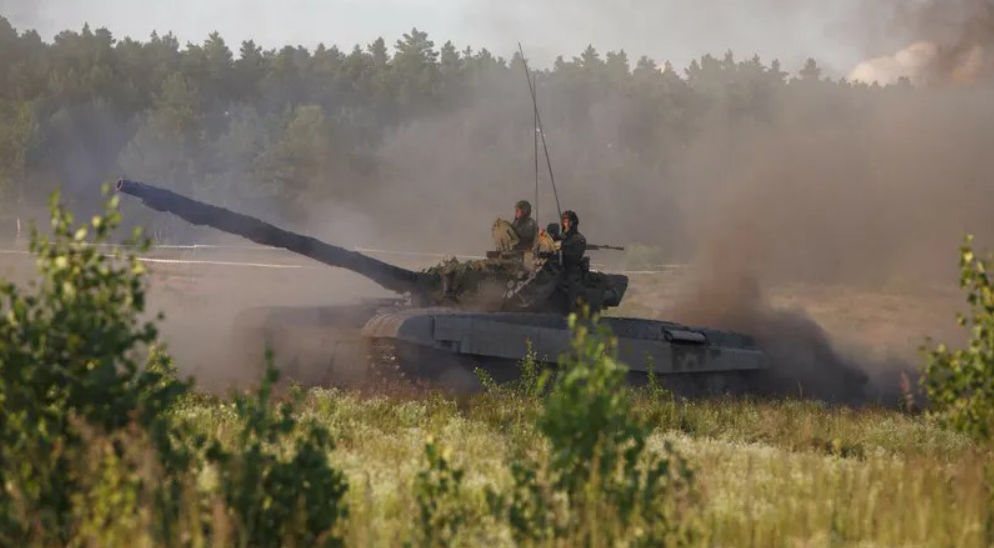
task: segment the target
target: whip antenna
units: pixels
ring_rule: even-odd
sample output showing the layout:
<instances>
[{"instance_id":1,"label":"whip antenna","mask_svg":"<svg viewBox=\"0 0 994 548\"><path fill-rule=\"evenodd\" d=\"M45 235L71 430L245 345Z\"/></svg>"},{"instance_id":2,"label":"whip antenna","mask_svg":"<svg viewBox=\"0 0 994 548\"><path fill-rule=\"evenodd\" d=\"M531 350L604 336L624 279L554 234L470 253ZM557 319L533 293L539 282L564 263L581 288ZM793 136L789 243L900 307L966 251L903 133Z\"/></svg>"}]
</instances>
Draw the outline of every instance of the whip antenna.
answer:
<instances>
[{"instance_id":1,"label":"whip antenna","mask_svg":"<svg viewBox=\"0 0 994 548\"><path fill-rule=\"evenodd\" d=\"M562 214L550 158L544 131L537 103L535 85L524 54L522 46L519 41L518 45L528 84L530 93L533 103L534 118L538 129L538 133L541 137L545 157L558 213L561 219ZM537 162L537 153L536 155L536 164Z\"/></svg>"},{"instance_id":2,"label":"whip antenna","mask_svg":"<svg viewBox=\"0 0 994 548\"><path fill-rule=\"evenodd\" d=\"M538 119L538 113L537 108L533 108L534 114L533 130L534 158L534 177L535 187L534 191L535 209L535 213L534 218L539 221L540 217L539 196L539 180L538 137L539 128ZM534 81L531 86L534 90Z\"/></svg>"}]
</instances>

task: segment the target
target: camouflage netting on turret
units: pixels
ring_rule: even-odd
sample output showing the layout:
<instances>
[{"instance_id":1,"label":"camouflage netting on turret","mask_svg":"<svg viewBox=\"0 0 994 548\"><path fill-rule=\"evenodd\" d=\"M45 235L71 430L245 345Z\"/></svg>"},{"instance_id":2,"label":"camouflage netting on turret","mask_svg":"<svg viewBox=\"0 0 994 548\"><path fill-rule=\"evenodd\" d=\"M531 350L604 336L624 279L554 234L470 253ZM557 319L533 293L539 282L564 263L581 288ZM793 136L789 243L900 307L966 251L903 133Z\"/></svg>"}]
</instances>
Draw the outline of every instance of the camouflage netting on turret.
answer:
<instances>
[{"instance_id":1,"label":"camouflage netting on turret","mask_svg":"<svg viewBox=\"0 0 994 548\"><path fill-rule=\"evenodd\" d=\"M461 262L453 258L425 270L424 274L438 282L435 289L436 300L440 302L480 305L489 308L500 308L500 303L508 287L508 282L512 283L526 279L531 273L524 267L521 253L494 253L492 257Z\"/></svg>"}]
</instances>

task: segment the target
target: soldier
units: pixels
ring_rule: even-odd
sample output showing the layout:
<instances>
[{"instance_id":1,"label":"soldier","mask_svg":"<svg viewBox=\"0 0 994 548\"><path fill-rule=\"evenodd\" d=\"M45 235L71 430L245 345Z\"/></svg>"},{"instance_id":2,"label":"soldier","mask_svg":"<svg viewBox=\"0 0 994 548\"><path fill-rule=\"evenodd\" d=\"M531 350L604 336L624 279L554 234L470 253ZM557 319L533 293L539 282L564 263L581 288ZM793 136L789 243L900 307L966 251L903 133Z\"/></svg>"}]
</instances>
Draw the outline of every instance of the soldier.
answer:
<instances>
[{"instance_id":1,"label":"soldier","mask_svg":"<svg viewBox=\"0 0 994 548\"><path fill-rule=\"evenodd\" d=\"M529 202L525 200L521 200L516 203L514 220L512 226L519 239L519 240L514 250L531 250L538 234L538 226L534 219L531 218L531 206Z\"/></svg>"},{"instance_id":2,"label":"soldier","mask_svg":"<svg viewBox=\"0 0 994 548\"><path fill-rule=\"evenodd\" d=\"M578 215L572 209L562 212L561 221L561 233L558 237L564 271L560 286L566 297L568 306L571 312L578 312L584 298L584 292L583 288L585 272L583 260L586 249L586 239L578 230Z\"/></svg>"},{"instance_id":3,"label":"soldier","mask_svg":"<svg viewBox=\"0 0 994 548\"><path fill-rule=\"evenodd\" d=\"M560 248L562 252L563 264L567 274L580 272L582 260L586 250L586 242L585 238L578 230L579 223L577 214L571 210L567 210L562 213L561 223Z\"/></svg>"}]
</instances>

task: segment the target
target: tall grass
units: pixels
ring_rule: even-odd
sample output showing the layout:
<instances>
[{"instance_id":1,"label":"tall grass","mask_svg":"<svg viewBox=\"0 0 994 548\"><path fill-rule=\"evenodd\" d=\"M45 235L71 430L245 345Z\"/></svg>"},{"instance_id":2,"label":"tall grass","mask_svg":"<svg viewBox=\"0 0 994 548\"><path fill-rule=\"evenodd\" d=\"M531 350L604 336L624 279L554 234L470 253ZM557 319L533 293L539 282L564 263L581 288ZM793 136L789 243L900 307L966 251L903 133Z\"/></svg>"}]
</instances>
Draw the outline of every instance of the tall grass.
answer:
<instances>
[{"instance_id":1,"label":"tall grass","mask_svg":"<svg viewBox=\"0 0 994 548\"><path fill-rule=\"evenodd\" d=\"M634 411L659 421L648 444L658 450L667 439L692 463L701 498L699 545L724 546L988 546L994 541L988 528L994 513L986 470L993 454L966 436L941 428L925 418L882 408L856 409L834 408L810 402L729 400L660 402L643 392ZM440 397L418 400L384 397L371 398L340 391L311 389L300 412L335 431L338 442L330 458L348 477L350 516L344 526L347 545L396 545L410 537L418 505L412 487L422 466L424 442L429 437L450 450L453 465L465 469L461 499L478 515L483 515L485 488L507 489L512 483L507 462L517 454L545 451L531 419L539 403L525 398L504 400L491 393L474 397L462 408ZM225 436L235 422L223 403L204 401L186 404L180 412L193 419L198 428ZM513 546L508 525L482 519L464 524L453 543Z\"/></svg>"}]
</instances>

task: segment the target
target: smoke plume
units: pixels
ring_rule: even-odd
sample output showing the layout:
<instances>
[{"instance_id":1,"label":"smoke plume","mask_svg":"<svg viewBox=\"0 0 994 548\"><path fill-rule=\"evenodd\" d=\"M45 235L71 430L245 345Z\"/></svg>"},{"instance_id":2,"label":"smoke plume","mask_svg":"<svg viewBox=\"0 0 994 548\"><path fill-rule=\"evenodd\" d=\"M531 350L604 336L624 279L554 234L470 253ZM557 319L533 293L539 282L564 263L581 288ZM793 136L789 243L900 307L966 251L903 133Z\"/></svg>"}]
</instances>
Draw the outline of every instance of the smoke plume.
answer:
<instances>
[{"instance_id":1,"label":"smoke plume","mask_svg":"<svg viewBox=\"0 0 994 548\"><path fill-rule=\"evenodd\" d=\"M898 3L895 20L916 36L918 41L892 55L878 57L862 62L850 72L849 79L867 82L891 83L904 76L914 82L929 85L962 85L989 81L994 74L994 5L988 0L943 0L921 3Z\"/></svg>"}]
</instances>

